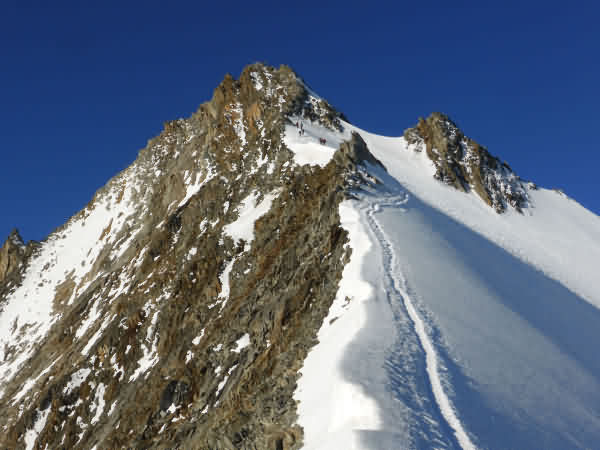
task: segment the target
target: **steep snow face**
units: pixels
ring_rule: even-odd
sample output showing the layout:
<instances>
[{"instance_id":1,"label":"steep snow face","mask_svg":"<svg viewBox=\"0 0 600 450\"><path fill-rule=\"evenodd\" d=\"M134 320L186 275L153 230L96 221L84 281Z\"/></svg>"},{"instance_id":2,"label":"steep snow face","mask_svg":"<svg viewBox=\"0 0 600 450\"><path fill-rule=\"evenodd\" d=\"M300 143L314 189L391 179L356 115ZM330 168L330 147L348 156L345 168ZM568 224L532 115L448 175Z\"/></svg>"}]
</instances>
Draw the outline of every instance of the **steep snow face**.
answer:
<instances>
[{"instance_id":1,"label":"steep snow face","mask_svg":"<svg viewBox=\"0 0 600 450\"><path fill-rule=\"evenodd\" d=\"M389 173L370 166L367 171L381 182L355 192L356 198L343 203L340 210L343 225L349 232L353 252L341 282L338 297L320 331L318 344L306 358L296 396L307 449L344 448L593 448L600 439L600 361L594 348L600 334L600 297L595 268L600 257L600 219L564 195L546 189L527 189L530 202L522 215L509 209L500 216L476 195L459 192L434 179L435 168L423 153L414 152L403 139L377 136L345 124L344 129L357 131Z\"/></svg>"},{"instance_id":2,"label":"steep snow face","mask_svg":"<svg viewBox=\"0 0 600 450\"><path fill-rule=\"evenodd\" d=\"M305 448L311 449L344 448L359 448L361 431L370 430L380 430L382 422L377 403L360 384L368 382L370 386L384 387L385 378L379 367L379 363L384 357L385 343L393 337L392 322L387 314L389 308L385 302L372 302L377 285L371 285L367 280L371 277L363 272L378 266L368 264L378 260L380 254L374 249L365 226L361 220L361 212L356 210L352 201L345 201L340 206L341 224L349 232L350 246L353 250L351 261L345 267L337 296L319 332L318 338L320 343L312 349L304 365L296 394L298 401L299 423L304 429ZM377 333L373 333L361 340L360 345L351 345L355 335L351 330L359 330L364 327L369 316L368 308L377 310L376 315L382 319ZM343 361L350 358L354 363L348 369Z\"/></svg>"},{"instance_id":3,"label":"steep snow face","mask_svg":"<svg viewBox=\"0 0 600 450\"><path fill-rule=\"evenodd\" d=\"M106 193L102 195L94 206L88 208L69 222L64 229L52 234L33 258L22 284L7 298L0 315L0 395L2 395L6 380L27 360L51 327L62 315L56 311L56 306L69 305L77 295L83 293L94 279L90 274L103 248L114 249L112 257L118 257L122 237L120 233L136 209L135 205L140 206L134 199L139 187L135 171L131 169L125 172ZM72 290L64 290L68 295L60 296L61 286L72 285ZM79 339L87 330L82 330L76 334ZM88 325L92 324L97 317L90 317Z\"/></svg>"},{"instance_id":4,"label":"steep snow face","mask_svg":"<svg viewBox=\"0 0 600 450\"><path fill-rule=\"evenodd\" d=\"M95 195L91 202L62 227L50 235L33 253L21 284L8 293L0 305L0 398L4 397L8 405L19 409L18 417L11 416L11 420L20 419L26 410L40 400L42 393L41 387L57 376L52 374L53 368L70 367L61 353L64 348L47 337L52 333L72 336L71 344L79 350L73 357L82 364L94 364L96 356L89 357L94 347L118 315L110 309L121 294L126 293L134 279L133 273L140 267L146 249L136 249L137 239L149 230L146 224L154 220L150 200L154 194L165 164L173 164L172 155L161 143L155 145L152 152L115 177ZM210 168L188 167L182 181L186 184L177 197L190 197L213 176ZM35 427L29 430L26 439L27 446L34 441L49 412L50 408L37 411ZM140 361L140 371L145 371L156 360L154 352L148 351ZM75 325L61 325L75 316ZM38 351L44 345L51 347L51 351ZM89 374L90 369L85 368L75 372ZM18 377L27 381L20 385L14 380ZM97 408L96 414L103 414L104 408Z\"/></svg>"},{"instance_id":5,"label":"steep snow face","mask_svg":"<svg viewBox=\"0 0 600 450\"><path fill-rule=\"evenodd\" d=\"M357 129L374 155L382 161L393 178L408 192L428 205L480 234L524 262L534 266L550 277L559 282L600 309L600 293L596 278L596 263L600 257L600 221L597 216L584 208L575 201L556 191L544 189L527 189L531 204L520 214L510 209L499 216L475 195L455 192L431 177L435 170L432 164L423 153L413 152L402 137L398 138L382 137Z\"/></svg>"}]
</instances>

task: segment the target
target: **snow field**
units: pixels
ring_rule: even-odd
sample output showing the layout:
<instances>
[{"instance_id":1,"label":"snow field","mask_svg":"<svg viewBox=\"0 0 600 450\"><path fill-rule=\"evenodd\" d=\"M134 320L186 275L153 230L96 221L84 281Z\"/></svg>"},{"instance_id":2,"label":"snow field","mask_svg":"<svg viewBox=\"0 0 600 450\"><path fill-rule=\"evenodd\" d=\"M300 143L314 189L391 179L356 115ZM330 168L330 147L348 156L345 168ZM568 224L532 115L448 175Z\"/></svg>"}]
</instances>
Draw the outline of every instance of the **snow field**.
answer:
<instances>
[{"instance_id":1,"label":"snow field","mask_svg":"<svg viewBox=\"0 0 600 450\"><path fill-rule=\"evenodd\" d=\"M344 126L356 131L362 136L371 151L384 165L394 181L420 200L483 236L521 260L536 267L550 277L560 282L595 306L600 309L600 292L596 282L597 263L600 259L600 222L597 216L584 208L576 202L552 190L545 189L527 190L531 200L531 207L525 209L522 215L509 208L500 216L473 192L466 194L459 192L432 178L435 168L424 152L418 153L413 151L402 137L394 138L373 135L344 122Z\"/></svg>"},{"instance_id":2,"label":"snow field","mask_svg":"<svg viewBox=\"0 0 600 450\"><path fill-rule=\"evenodd\" d=\"M414 306L413 301L403 287L404 284L399 275L395 270L398 266L397 255L392 244L387 237L381 225L374 215L385 206L397 207L402 205L405 200L388 204L384 198L382 201L372 204L367 213L368 220L379 241L380 245L386 249L390 257L389 264L386 268L391 280L392 286L400 298L412 322L426 357L426 368L433 395L443 417L452 429L461 448L470 450L476 448L466 432L443 388L438 365L438 358L433 344L428 334L424 323Z\"/></svg>"},{"instance_id":3,"label":"snow field","mask_svg":"<svg viewBox=\"0 0 600 450\"><path fill-rule=\"evenodd\" d=\"M359 200L345 201L340 207L341 224L350 233L351 260L345 268L338 295L318 334L319 344L308 353L295 397L298 401L299 423L305 430L305 449L347 448L358 449L419 448L477 448L591 448L600 438L600 361L593 356L600 326L600 292L596 281L597 263L600 259L600 219L565 196L546 189L528 190L531 204L521 215L510 208L500 216L474 193L463 194L433 179L434 167L425 155L409 148L403 138L379 137L344 123L345 131L337 135L340 141L354 129L389 172L369 166L368 171L384 183L359 195ZM295 152L295 163L326 165L331 156L315 142L303 143L294 126L286 129L286 144ZM318 137L321 130L304 125L310 138Z\"/></svg>"}]
</instances>

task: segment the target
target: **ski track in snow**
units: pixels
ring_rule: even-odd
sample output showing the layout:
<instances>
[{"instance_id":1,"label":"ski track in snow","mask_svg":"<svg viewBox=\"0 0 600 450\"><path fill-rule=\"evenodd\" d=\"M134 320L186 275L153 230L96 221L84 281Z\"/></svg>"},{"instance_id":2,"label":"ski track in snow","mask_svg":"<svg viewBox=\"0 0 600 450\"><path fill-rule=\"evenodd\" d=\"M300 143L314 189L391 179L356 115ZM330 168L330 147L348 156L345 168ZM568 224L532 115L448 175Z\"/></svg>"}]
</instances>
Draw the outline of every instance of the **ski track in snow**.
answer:
<instances>
[{"instance_id":1,"label":"ski track in snow","mask_svg":"<svg viewBox=\"0 0 600 450\"><path fill-rule=\"evenodd\" d=\"M389 207L397 208L408 201L408 194L404 194L385 198L380 200L371 201L366 210L368 222L382 249L383 257L384 272L389 278L389 284L393 292L391 292L390 301L395 298L399 300L404 307L412 322L422 348L426 357L426 371L435 402L448 425L454 432L455 437L461 448L470 450L476 448L470 439L443 388L438 368L438 358L432 341L426 331L424 322L419 315L409 295L403 287L405 283L402 278L402 274L395 270L398 266L398 257L375 215L384 208ZM391 304L392 312L399 306Z\"/></svg>"}]
</instances>

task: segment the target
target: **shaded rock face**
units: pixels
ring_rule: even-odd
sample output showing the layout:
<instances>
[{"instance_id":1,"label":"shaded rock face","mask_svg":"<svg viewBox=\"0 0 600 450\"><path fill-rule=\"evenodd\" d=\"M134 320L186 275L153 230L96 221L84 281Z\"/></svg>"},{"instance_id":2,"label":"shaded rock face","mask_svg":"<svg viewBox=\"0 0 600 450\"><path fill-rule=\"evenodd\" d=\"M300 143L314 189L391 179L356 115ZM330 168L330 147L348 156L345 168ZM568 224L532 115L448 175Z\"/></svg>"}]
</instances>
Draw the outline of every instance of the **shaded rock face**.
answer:
<instances>
[{"instance_id":1,"label":"shaded rock face","mask_svg":"<svg viewBox=\"0 0 600 450\"><path fill-rule=\"evenodd\" d=\"M428 157L432 160L436 169L435 178L462 191L466 192L472 189L489 205L499 213L504 212L509 205L519 212L527 205L528 197L520 178L516 176L509 166L490 154L487 149L464 135L461 131L446 115L439 113L432 113L426 120L420 119L416 127L406 129L403 136L416 152L425 150Z\"/></svg>"},{"instance_id":2,"label":"shaded rock face","mask_svg":"<svg viewBox=\"0 0 600 450\"><path fill-rule=\"evenodd\" d=\"M37 247L27 266L23 261L26 253L21 239L8 239L0 254L0 305L24 301L40 311L33 317L10 316L10 337L0 344L0 448L19 448L34 444L40 448L299 448L302 441L293 395L302 361L316 341L316 334L334 298L344 265L350 256L346 233L341 227L337 210L358 163L377 163L358 134L338 151L328 166L297 166L281 138L288 115L299 115L333 129L341 129L340 115L328 104L312 95L288 66L275 69L257 64L247 67L237 81L228 75L215 91L212 100L204 104L191 117L166 123L164 131L143 149L134 163L98 191L90 203ZM16 268L23 267L23 279L8 289L6 279ZM261 211L249 232L235 231L256 211Z\"/></svg>"},{"instance_id":3,"label":"shaded rock face","mask_svg":"<svg viewBox=\"0 0 600 450\"><path fill-rule=\"evenodd\" d=\"M26 247L21 237L16 229L11 232L11 233L0 250L0 284L21 267L24 262L26 250Z\"/></svg>"},{"instance_id":4,"label":"shaded rock face","mask_svg":"<svg viewBox=\"0 0 600 450\"><path fill-rule=\"evenodd\" d=\"M1 299L3 294L6 295L7 291L16 286L20 283L22 275L26 268L29 258L37 247L36 243L32 241L26 245L16 229L10 234L3 245L0 249L0 309L2 306Z\"/></svg>"}]
</instances>

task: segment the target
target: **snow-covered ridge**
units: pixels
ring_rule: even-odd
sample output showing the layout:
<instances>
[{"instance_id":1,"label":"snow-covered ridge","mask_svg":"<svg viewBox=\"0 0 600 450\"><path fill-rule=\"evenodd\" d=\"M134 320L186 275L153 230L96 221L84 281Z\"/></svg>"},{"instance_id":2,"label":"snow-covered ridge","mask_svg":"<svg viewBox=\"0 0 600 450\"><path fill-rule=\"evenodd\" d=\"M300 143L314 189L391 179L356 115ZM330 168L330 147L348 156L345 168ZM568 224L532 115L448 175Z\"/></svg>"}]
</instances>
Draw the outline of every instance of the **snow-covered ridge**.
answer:
<instances>
[{"instance_id":1,"label":"snow-covered ridge","mask_svg":"<svg viewBox=\"0 0 600 450\"><path fill-rule=\"evenodd\" d=\"M299 165L317 165L323 167L329 163L342 142L351 139L349 128L345 128L343 132L332 130L316 122L313 122L300 116L289 116L290 123L285 125L284 142L288 148L292 150L294 154L294 162Z\"/></svg>"},{"instance_id":2,"label":"snow-covered ridge","mask_svg":"<svg viewBox=\"0 0 600 450\"><path fill-rule=\"evenodd\" d=\"M344 130L358 132L388 172L368 165L367 170L379 183L364 186L339 207L343 226L348 230L353 251L350 263L346 266L337 299L319 333L319 342L306 359L296 396L307 449L344 448L521 448L540 445L546 448L587 448L600 438L599 406L600 364L588 351L600 324L600 291L596 282L595 261L600 260L600 218L557 192L526 185L528 202L522 213L510 209L500 216L473 192L464 194L435 179L436 167L423 151L417 153L404 138L381 137L343 122ZM569 428L582 423L587 431L574 437ZM323 370L331 375L324 383ZM428 379L428 389L421 380Z\"/></svg>"},{"instance_id":3,"label":"snow-covered ridge","mask_svg":"<svg viewBox=\"0 0 600 450\"><path fill-rule=\"evenodd\" d=\"M600 367L595 350L600 320L592 263L598 256L598 218L557 193L526 187L528 202L521 215L510 209L500 216L470 189L460 193L434 178L438 167L404 138L377 137L340 120L341 116L288 71L253 66L236 81L229 76L192 118L169 122L133 165L100 190L89 205L43 243L30 260L23 285L1 299L0 326L0 397L6 407L0 421L0 446L103 447L167 444L184 447L299 447L302 438L307 448L494 448L587 448L599 441ZM293 402L297 368L313 344L319 325L318 342L307 357ZM303 432L294 424L297 408Z\"/></svg>"},{"instance_id":4,"label":"snow-covered ridge","mask_svg":"<svg viewBox=\"0 0 600 450\"><path fill-rule=\"evenodd\" d=\"M31 259L22 284L3 300L0 315L0 395L10 407L0 425L5 434L0 443L24 443L25 432L9 434L26 423L28 445L58 444L49 427L65 430L60 445L94 445L94 432L108 425L115 435L122 433L118 426L136 428L137 436L146 435L145 424L123 411L131 408L136 386L151 386L153 390L163 389L164 375L179 363L201 378L208 369L206 395L192 398L185 393L163 408L157 420L169 422L151 432L165 435L201 414L216 420L215 410L229 407L228 393L239 377L243 359L265 346L254 330L243 328L237 315L230 338L224 330L222 342L215 342L215 333L233 301L228 303L229 295L252 274L257 256L249 247L266 238L255 233L254 223L268 212L296 170L278 132L285 119L282 113L300 92L289 76L290 86L284 87L287 74L266 71L255 78L258 97L241 82L227 78L211 100L189 119L166 122L164 131L141 151L137 161L98 191L87 207L48 237ZM186 339L174 338L181 331L171 323L187 321ZM58 385L57 393L47 408L44 393ZM294 205L289 201L277 209L293 211ZM182 347L181 356L172 352L173 346ZM207 368L200 366L209 356L212 364ZM271 255L278 259L277 248ZM268 265L260 270L273 270Z\"/></svg>"},{"instance_id":5,"label":"snow-covered ridge","mask_svg":"<svg viewBox=\"0 0 600 450\"><path fill-rule=\"evenodd\" d=\"M43 243L37 254L32 259L21 286L8 296L5 306L0 317L0 361L0 380L3 388L7 380L32 353L51 327L60 316L56 310L55 305L69 305L78 293L84 292L93 280L89 275L102 250L106 247L118 247L117 239L128 218L136 211L132 197L136 186L130 172L123 175L124 181L121 189L116 189L78 216L74 217L65 227L52 235ZM55 300L65 282L73 286L68 295ZM23 327L27 327L28 333L18 333Z\"/></svg>"},{"instance_id":6,"label":"snow-covered ridge","mask_svg":"<svg viewBox=\"0 0 600 450\"><path fill-rule=\"evenodd\" d=\"M161 141L156 139L134 164L116 176L104 187L98 191L88 205L42 242L31 257L21 284L6 296L0 311L0 397L5 395L11 380L34 354L54 325L80 306L75 303L88 289L103 280L113 282L111 272L117 270L123 262L124 253L129 252L143 226L143 220L152 220L151 201L166 165L171 164L170 158L176 157L164 143L168 137ZM126 292L132 280L127 275L138 261L134 260L120 275L118 284L94 296L82 312L81 326L74 331L74 339L81 341L82 353L86 356L115 315L107 313L107 307L121 294ZM186 171L187 199L197 192L203 184L211 179L210 167L206 172L199 166ZM35 381L18 392L11 402L36 400ZM34 370L29 377L43 384L51 363L45 370Z\"/></svg>"},{"instance_id":7,"label":"snow-covered ridge","mask_svg":"<svg viewBox=\"0 0 600 450\"><path fill-rule=\"evenodd\" d=\"M359 131L374 155L382 161L390 174L406 189L416 197L480 234L516 257L533 266L560 282L600 309L600 297L594 275L594 262L600 258L600 228L598 217L575 202L548 189L528 187L529 206L520 214L509 209L499 217L473 193L466 195L455 191L431 178L434 166L423 153L412 152L403 138L390 138Z\"/></svg>"},{"instance_id":8,"label":"snow-covered ridge","mask_svg":"<svg viewBox=\"0 0 600 450\"><path fill-rule=\"evenodd\" d=\"M527 204L523 204L523 215L509 209L500 217L496 217L493 210L483 203L472 190L468 195L454 191L433 178L437 169L423 152L415 152L413 145L408 143L403 137L393 138L374 135L342 121L343 132L335 131L293 115L285 129L285 143L294 153L294 159L297 164L316 164L324 167L330 160L342 141L349 140L352 131L356 131L363 137L374 156L382 161L390 173L410 192L430 205L481 234L525 262L531 264L585 298L599 308L600 298L595 281L595 262L600 258L598 217L570 199L557 195L556 191L540 188L533 184L518 181L519 189L526 190ZM465 151L463 157L468 159L472 153ZM295 126L296 122L303 127L304 133ZM504 185L500 183L500 189L510 189ZM506 177L516 177L507 171ZM498 170L508 170L501 166Z\"/></svg>"}]
</instances>

